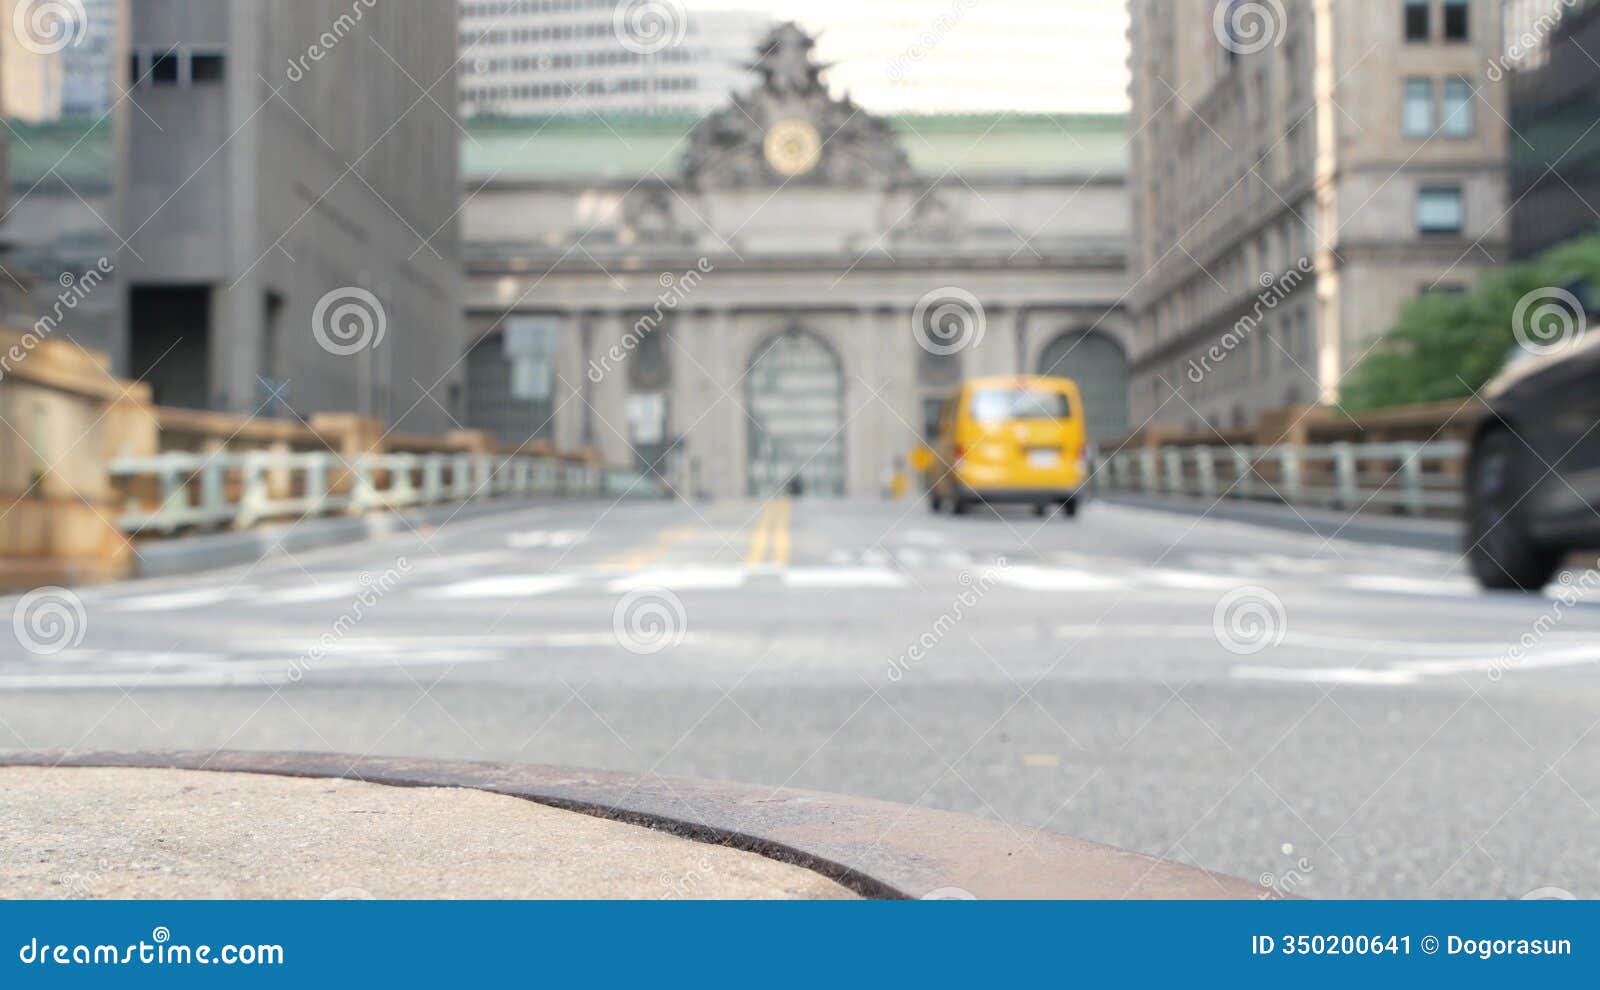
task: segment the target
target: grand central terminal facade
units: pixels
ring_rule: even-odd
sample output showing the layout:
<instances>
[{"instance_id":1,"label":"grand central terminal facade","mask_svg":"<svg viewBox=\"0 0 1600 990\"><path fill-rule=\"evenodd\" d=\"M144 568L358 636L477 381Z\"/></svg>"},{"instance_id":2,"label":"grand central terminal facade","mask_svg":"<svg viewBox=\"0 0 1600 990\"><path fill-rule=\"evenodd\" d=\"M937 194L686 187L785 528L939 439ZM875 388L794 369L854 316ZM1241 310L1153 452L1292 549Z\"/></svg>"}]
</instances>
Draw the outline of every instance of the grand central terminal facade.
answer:
<instances>
[{"instance_id":1,"label":"grand central terminal facade","mask_svg":"<svg viewBox=\"0 0 1600 990\"><path fill-rule=\"evenodd\" d=\"M684 494L709 497L759 496L785 490L825 496L875 496L930 429L935 410L960 379L982 374L1061 373L1080 381L1091 435L1104 440L1128 430L1127 359L1133 324L1121 305L1129 288L1125 133L1123 118L1009 115L877 117L827 90L805 33L785 24L754 55L760 84L710 116L563 117L472 121L463 144L468 196L462 214L467 280L466 424L516 444L539 439L597 449L612 463L647 466Z\"/></svg>"}]
</instances>

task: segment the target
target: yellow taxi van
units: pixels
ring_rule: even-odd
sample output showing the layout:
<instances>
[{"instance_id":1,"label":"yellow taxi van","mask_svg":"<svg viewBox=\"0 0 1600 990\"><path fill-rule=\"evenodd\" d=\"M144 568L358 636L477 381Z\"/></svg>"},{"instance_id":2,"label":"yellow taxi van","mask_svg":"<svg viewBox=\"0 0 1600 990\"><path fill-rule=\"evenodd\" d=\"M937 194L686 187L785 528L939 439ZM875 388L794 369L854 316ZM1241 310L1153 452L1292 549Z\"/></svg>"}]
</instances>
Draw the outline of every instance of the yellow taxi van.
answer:
<instances>
[{"instance_id":1,"label":"yellow taxi van","mask_svg":"<svg viewBox=\"0 0 1600 990\"><path fill-rule=\"evenodd\" d=\"M1067 516L1075 516L1088 475L1087 434L1080 391L1073 381L1060 377L1006 376L967 379L942 407L926 478L933 511L963 514L977 504L1031 504L1039 516L1059 504Z\"/></svg>"}]
</instances>

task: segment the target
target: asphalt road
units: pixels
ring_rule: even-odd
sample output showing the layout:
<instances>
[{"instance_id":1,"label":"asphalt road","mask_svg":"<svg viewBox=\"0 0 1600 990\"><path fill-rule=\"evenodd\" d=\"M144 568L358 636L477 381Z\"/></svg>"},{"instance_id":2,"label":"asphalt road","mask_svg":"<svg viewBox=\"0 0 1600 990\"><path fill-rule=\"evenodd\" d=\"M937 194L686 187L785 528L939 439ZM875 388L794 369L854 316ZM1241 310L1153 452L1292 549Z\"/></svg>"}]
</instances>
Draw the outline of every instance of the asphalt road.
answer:
<instances>
[{"instance_id":1,"label":"asphalt road","mask_svg":"<svg viewBox=\"0 0 1600 990\"><path fill-rule=\"evenodd\" d=\"M1600 589L1580 601L1477 593L1452 555L1344 542L1144 509L1094 503L1075 521L1016 513L933 517L918 503L803 501L770 503L568 503L475 519L386 541L273 559L248 568L0 602L14 624L0 646L0 748L297 749L578 765L853 793L1039 826L1216 869L1311 897L1518 897L1543 887L1600 897Z\"/></svg>"}]
</instances>

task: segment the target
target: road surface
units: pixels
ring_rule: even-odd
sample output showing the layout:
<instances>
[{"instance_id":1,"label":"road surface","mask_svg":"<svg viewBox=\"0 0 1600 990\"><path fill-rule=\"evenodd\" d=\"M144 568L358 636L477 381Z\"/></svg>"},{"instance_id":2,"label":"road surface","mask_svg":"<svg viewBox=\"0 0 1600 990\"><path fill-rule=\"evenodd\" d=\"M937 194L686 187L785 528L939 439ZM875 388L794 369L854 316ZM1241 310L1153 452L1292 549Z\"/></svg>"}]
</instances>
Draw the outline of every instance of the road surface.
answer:
<instances>
[{"instance_id":1,"label":"road surface","mask_svg":"<svg viewBox=\"0 0 1600 990\"><path fill-rule=\"evenodd\" d=\"M1048 828L1254 879L1280 892L1316 897L1517 897L1545 887L1600 897L1600 591L1593 573L1569 575L1583 599L1479 594L1452 555L1384 548L1109 504L1091 504L1076 521L1012 512L933 517L920 503L801 501L557 503L216 573L4 600L15 633L0 643L0 748L289 749L576 765L852 793Z\"/></svg>"}]
</instances>

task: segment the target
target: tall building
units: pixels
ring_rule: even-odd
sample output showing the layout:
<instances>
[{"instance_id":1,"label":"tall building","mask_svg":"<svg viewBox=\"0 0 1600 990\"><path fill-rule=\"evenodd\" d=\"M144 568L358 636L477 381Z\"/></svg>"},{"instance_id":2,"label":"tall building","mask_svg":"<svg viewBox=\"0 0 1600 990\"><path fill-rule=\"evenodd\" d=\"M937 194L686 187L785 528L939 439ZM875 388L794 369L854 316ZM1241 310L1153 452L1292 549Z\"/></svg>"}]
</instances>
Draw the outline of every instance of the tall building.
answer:
<instances>
[{"instance_id":1,"label":"tall building","mask_svg":"<svg viewBox=\"0 0 1600 990\"><path fill-rule=\"evenodd\" d=\"M1132 185L1136 207L1132 306L1138 318L1132 389L1133 418L1221 428L1247 424L1264 409L1338 399L1342 379L1390 327L1403 304L1420 293L1458 290L1507 257L1505 87L1484 82L1485 67L1503 53L1500 5L1466 0L1289 0L1174 4L1167 0L1131 0Z\"/></svg>"},{"instance_id":2,"label":"tall building","mask_svg":"<svg viewBox=\"0 0 1600 990\"><path fill-rule=\"evenodd\" d=\"M83 27L70 5L60 6L40 4L35 0L0 0L0 72L3 76L3 104L0 109L7 119L35 123L55 120L62 115L64 68L62 52L81 36Z\"/></svg>"},{"instance_id":3,"label":"tall building","mask_svg":"<svg viewBox=\"0 0 1600 990\"><path fill-rule=\"evenodd\" d=\"M1508 26L1508 50L1515 44L1516 56L1506 58L1504 79L1510 90L1512 233L1512 254L1522 259L1600 227L1591 204L1600 203L1600 140L1594 132L1600 113L1600 70L1591 55L1600 51L1600 4L1567 0L1542 0L1538 4L1518 3L1514 9L1517 18Z\"/></svg>"},{"instance_id":4,"label":"tall building","mask_svg":"<svg viewBox=\"0 0 1600 990\"><path fill-rule=\"evenodd\" d=\"M83 26L72 43L62 50L62 115L97 117L108 112L112 106L115 95L114 85L120 0L78 0L84 15Z\"/></svg>"},{"instance_id":5,"label":"tall building","mask_svg":"<svg viewBox=\"0 0 1600 990\"><path fill-rule=\"evenodd\" d=\"M522 117L582 113L707 113L753 79L748 67L756 41L772 26L768 15L745 11L685 11L681 4L622 0L464 0L460 4L460 96L462 116Z\"/></svg>"},{"instance_id":6,"label":"tall building","mask_svg":"<svg viewBox=\"0 0 1600 990\"><path fill-rule=\"evenodd\" d=\"M244 413L358 412L422 432L449 429L458 391L460 283L455 220L461 196L453 66L456 59L454 9L443 4L385 4L364 0L138 0L130 6L129 98L117 104L119 217L112 225L127 242L116 258L125 316L114 352L122 374L146 379L161 404Z\"/></svg>"}]
</instances>

